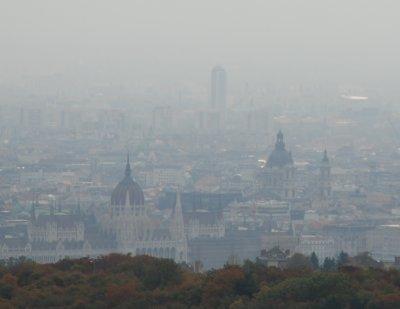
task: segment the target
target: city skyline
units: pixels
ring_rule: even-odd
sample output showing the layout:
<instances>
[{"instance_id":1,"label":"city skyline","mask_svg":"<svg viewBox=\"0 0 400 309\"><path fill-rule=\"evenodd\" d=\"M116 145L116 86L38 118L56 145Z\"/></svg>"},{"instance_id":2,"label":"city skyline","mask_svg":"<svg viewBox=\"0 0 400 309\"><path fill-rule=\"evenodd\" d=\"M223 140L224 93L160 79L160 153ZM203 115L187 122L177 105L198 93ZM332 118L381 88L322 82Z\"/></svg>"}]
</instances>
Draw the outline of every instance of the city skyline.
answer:
<instances>
[{"instance_id":1,"label":"city skyline","mask_svg":"<svg viewBox=\"0 0 400 309\"><path fill-rule=\"evenodd\" d=\"M0 307L19 308L258 308L400 308L400 97L397 83L400 78L399 3L394 0L369 1L355 0L235 0L112 0L51 0L17 1L2 0L0 15Z\"/></svg>"}]
</instances>

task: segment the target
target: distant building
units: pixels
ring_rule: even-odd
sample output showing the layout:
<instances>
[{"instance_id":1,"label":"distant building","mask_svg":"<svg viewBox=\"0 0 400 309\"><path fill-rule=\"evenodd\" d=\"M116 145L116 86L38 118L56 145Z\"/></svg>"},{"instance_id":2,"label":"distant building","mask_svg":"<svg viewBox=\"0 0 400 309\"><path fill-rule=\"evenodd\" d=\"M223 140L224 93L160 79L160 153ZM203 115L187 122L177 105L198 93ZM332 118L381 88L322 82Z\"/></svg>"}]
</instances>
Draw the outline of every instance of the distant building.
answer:
<instances>
[{"instance_id":1,"label":"distant building","mask_svg":"<svg viewBox=\"0 0 400 309\"><path fill-rule=\"evenodd\" d=\"M111 252L130 253L135 255L142 254L172 259L178 262L188 262L188 247L185 232L180 194L178 192L172 214L169 218L163 218L156 215L154 210L150 205L146 205L143 191L137 182L132 178L130 165L128 156L125 172L125 177L118 184L112 192L109 211L101 216L99 222L94 216L91 220L79 212L72 214L59 212L55 213L52 205L49 214L41 214L36 217L34 204L32 207L30 219L24 232L20 232L16 235L5 235L0 241L0 259L6 259L12 257L25 256L35 261L44 263L55 262L66 257L75 258L86 256L97 256L107 254Z\"/></svg>"},{"instance_id":2,"label":"distant building","mask_svg":"<svg viewBox=\"0 0 400 309\"><path fill-rule=\"evenodd\" d=\"M177 165L160 165L150 164L143 169L142 169L138 177L141 183L146 187L169 186L180 187L184 186L185 182L185 172L181 166Z\"/></svg>"},{"instance_id":3,"label":"distant building","mask_svg":"<svg viewBox=\"0 0 400 309\"><path fill-rule=\"evenodd\" d=\"M260 249L260 235L259 231L248 229L244 227L237 227L226 230L224 237L220 238L202 237L196 238L189 241L189 255L191 261L202 261L205 270L221 267L234 257L234 260L239 261L243 261L247 259L255 260L258 255L259 257Z\"/></svg>"},{"instance_id":4,"label":"distant building","mask_svg":"<svg viewBox=\"0 0 400 309\"><path fill-rule=\"evenodd\" d=\"M330 237L325 236L307 235L301 235L298 247L296 248L296 252L302 253L307 256L309 256L314 252L318 258L320 262L323 262L325 258L330 257L335 257L337 254L335 247L334 239Z\"/></svg>"},{"instance_id":5,"label":"distant building","mask_svg":"<svg viewBox=\"0 0 400 309\"><path fill-rule=\"evenodd\" d=\"M29 128L34 129L32 128L36 129L40 128L42 124L42 110L37 108L35 109L29 109L28 112L28 122Z\"/></svg>"},{"instance_id":6,"label":"distant building","mask_svg":"<svg viewBox=\"0 0 400 309\"><path fill-rule=\"evenodd\" d=\"M264 249L260 251L262 252L261 253L259 257L257 257L257 261L268 267L272 267L283 268L285 267L287 263L287 259L289 258L290 252L289 250L282 251L278 246L276 246L269 250Z\"/></svg>"},{"instance_id":7,"label":"distant building","mask_svg":"<svg viewBox=\"0 0 400 309\"><path fill-rule=\"evenodd\" d=\"M331 187L331 168L329 159L326 150L325 150L321 161L319 167L319 174L316 189L313 194L314 198L312 202L312 208L317 209L321 208L325 208L329 206L329 200L331 197L332 188Z\"/></svg>"},{"instance_id":8,"label":"distant building","mask_svg":"<svg viewBox=\"0 0 400 309\"><path fill-rule=\"evenodd\" d=\"M187 213L194 212L198 210L208 210L216 212L222 214L223 209L231 203L235 201L242 201L244 196L239 192L216 193L204 192L199 192L188 192L182 193L182 204L184 216ZM160 198L159 207L163 209L166 208L173 208L174 206L176 193L173 191L165 190L163 195Z\"/></svg>"},{"instance_id":9,"label":"distant building","mask_svg":"<svg viewBox=\"0 0 400 309\"><path fill-rule=\"evenodd\" d=\"M17 235L12 233L7 233L0 241L0 258L5 259L23 256L40 263L52 263L65 258L78 258L84 256L96 256L115 251L115 242L113 238L99 230L96 226L97 223L79 212L71 213L54 212L52 207L50 213L40 214L36 217L34 204L32 205L31 216L27 225L23 226L17 226L19 231ZM21 230L20 227L25 227L25 230Z\"/></svg>"},{"instance_id":10,"label":"distant building","mask_svg":"<svg viewBox=\"0 0 400 309\"><path fill-rule=\"evenodd\" d=\"M185 223L185 230L188 240L189 240L201 237L218 238L224 237L225 233L225 225L222 216L217 212L212 212L208 210L199 210L189 213L185 213L184 217Z\"/></svg>"},{"instance_id":11,"label":"distant building","mask_svg":"<svg viewBox=\"0 0 400 309\"><path fill-rule=\"evenodd\" d=\"M172 108L169 106L158 106L160 107L156 107L153 109L152 118L152 127L155 133L160 134L169 134L171 133L172 125Z\"/></svg>"},{"instance_id":12,"label":"distant building","mask_svg":"<svg viewBox=\"0 0 400 309\"><path fill-rule=\"evenodd\" d=\"M286 231L284 232L272 232L266 233L262 235L261 242L262 248L269 250L275 247L279 247L280 249L284 251L288 250L293 253L298 246L299 242L299 237L288 232L290 232L291 231Z\"/></svg>"},{"instance_id":13,"label":"distant building","mask_svg":"<svg viewBox=\"0 0 400 309\"><path fill-rule=\"evenodd\" d=\"M111 199L110 212L102 217L102 224L105 230L115 235L116 239L118 252L123 252L137 254L145 254L160 257L169 258L179 261L187 261L187 242L184 230L182 208L179 192L176 199L172 218L168 220L163 220L158 218L153 215L154 211L150 205L146 205L143 192L138 183L132 178L130 165L128 156L125 172L125 176L121 182L116 186L112 194Z\"/></svg>"},{"instance_id":14,"label":"distant building","mask_svg":"<svg viewBox=\"0 0 400 309\"><path fill-rule=\"evenodd\" d=\"M396 224L392 224L390 225L381 225L367 232L367 248L368 250L374 258L380 261L392 261L396 257L400 256L400 248L399 244L400 240L400 225Z\"/></svg>"},{"instance_id":15,"label":"distant building","mask_svg":"<svg viewBox=\"0 0 400 309\"><path fill-rule=\"evenodd\" d=\"M224 110L226 107L226 88L227 80L226 73L225 69L220 66L215 66L212 71L211 76L211 107L214 109Z\"/></svg>"},{"instance_id":16,"label":"distant building","mask_svg":"<svg viewBox=\"0 0 400 309\"><path fill-rule=\"evenodd\" d=\"M202 134L214 134L219 132L221 128L222 116L222 112L219 110L201 110L196 113L196 128L200 131L197 133Z\"/></svg>"},{"instance_id":17,"label":"distant building","mask_svg":"<svg viewBox=\"0 0 400 309\"><path fill-rule=\"evenodd\" d=\"M332 238L334 242L334 249L336 254L338 254L342 251L347 253L351 256L354 256L360 253L367 251L367 232L373 228L367 225L362 225L356 224L352 225L344 224L333 224L325 226L322 231L322 236Z\"/></svg>"},{"instance_id":18,"label":"distant building","mask_svg":"<svg viewBox=\"0 0 400 309\"><path fill-rule=\"evenodd\" d=\"M330 198L331 194L331 168L329 159L327 153L326 149L324 152L323 158L320 165L319 182L319 197L324 200L326 200Z\"/></svg>"},{"instance_id":19,"label":"distant building","mask_svg":"<svg viewBox=\"0 0 400 309\"><path fill-rule=\"evenodd\" d=\"M41 214L36 218L33 207L32 209L31 219L28 226L28 238L30 242L56 242L73 241L75 242L84 241L85 229L83 219L79 214L54 214L54 209L48 214Z\"/></svg>"},{"instance_id":20,"label":"distant building","mask_svg":"<svg viewBox=\"0 0 400 309\"><path fill-rule=\"evenodd\" d=\"M249 201L240 203L234 202L227 207L224 212L225 221L232 224L246 225L246 223L261 226L268 231L286 231L290 230L290 208L287 202L272 200L261 200L259 201Z\"/></svg>"},{"instance_id":21,"label":"distant building","mask_svg":"<svg viewBox=\"0 0 400 309\"><path fill-rule=\"evenodd\" d=\"M287 200L295 198L294 175L295 170L291 152L286 150L285 146L283 133L279 131L274 149L270 155L265 165L259 174L260 190L260 194L268 198L280 200Z\"/></svg>"}]
</instances>

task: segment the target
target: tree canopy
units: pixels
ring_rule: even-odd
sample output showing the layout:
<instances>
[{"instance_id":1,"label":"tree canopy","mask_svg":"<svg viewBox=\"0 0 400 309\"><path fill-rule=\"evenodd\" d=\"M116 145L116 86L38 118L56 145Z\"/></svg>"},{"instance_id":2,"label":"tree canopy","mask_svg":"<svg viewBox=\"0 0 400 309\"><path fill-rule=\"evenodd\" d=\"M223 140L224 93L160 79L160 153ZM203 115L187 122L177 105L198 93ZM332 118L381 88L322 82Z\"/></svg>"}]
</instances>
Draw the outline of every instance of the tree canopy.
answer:
<instances>
[{"instance_id":1,"label":"tree canopy","mask_svg":"<svg viewBox=\"0 0 400 309\"><path fill-rule=\"evenodd\" d=\"M179 265L168 259L159 259L146 256L135 256L112 254L94 259L84 258L71 260L67 259L54 264L37 264L25 259L14 259L0 264L0 308L7 308L141 308L324 308L400 308L400 272L396 270L384 270L365 254L352 258L346 257L346 264L338 267L335 259L326 259L320 268L316 269L310 258L299 255L293 257L286 269L269 267L257 262L245 261L243 265L227 265L223 268L203 273L193 273L187 265Z\"/></svg>"}]
</instances>

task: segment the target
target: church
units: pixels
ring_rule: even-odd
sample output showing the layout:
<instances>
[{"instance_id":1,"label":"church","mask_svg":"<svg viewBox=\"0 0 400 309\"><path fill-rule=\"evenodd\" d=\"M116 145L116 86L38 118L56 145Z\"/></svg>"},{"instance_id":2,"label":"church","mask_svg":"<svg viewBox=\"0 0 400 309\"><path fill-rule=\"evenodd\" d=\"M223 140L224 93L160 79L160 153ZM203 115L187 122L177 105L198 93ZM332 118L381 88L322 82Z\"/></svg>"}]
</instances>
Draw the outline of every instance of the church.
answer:
<instances>
[{"instance_id":1,"label":"church","mask_svg":"<svg viewBox=\"0 0 400 309\"><path fill-rule=\"evenodd\" d=\"M93 215L85 215L79 211L75 213L55 212L54 208L50 208L50 213L36 215L35 210L36 205L32 204L31 217L27 225L23 227L24 231L18 234L22 236L8 238L0 242L0 259L16 258L22 256L26 257L40 263L56 262L65 258L77 258L87 256L94 257L114 252L119 253L137 255L148 255L156 257L173 259L177 262L188 262L188 247L184 227L180 192L178 192L172 215L168 218L157 216L155 209L145 203L145 199L142 189L133 177L128 156L125 171L125 175L112 192L108 211L97 218Z\"/></svg>"},{"instance_id":2,"label":"church","mask_svg":"<svg viewBox=\"0 0 400 309\"><path fill-rule=\"evenodd\" d=\"M258 180L258 195L263 198L290 202L300 197L296 193L296 184L295 177L299 176L295 174L296 170L291 152L286 149L283 132L279 131L276 138L276 143L265 164L257 174ZM318 208L325 208L329 206L329 201L331 197L331 167L329 158L326 150L325 150L321 161L318 165L319 172L318 176L312 175L311 187L306 194L307 199L311 201L311 207L315 209Z\"/></svg>"},{"instance_id":3,"label":"church","mask_svg":"<svg viewBox=\"0 0 400 309\"><path fill-rule=\"evenodd\" d=\"M277 135L275 146L266 163L262 168L258 176L260 186L259 190L261 196L269 199L282 200L289 200L295 198L294 174L295 170L291 152L286 150L285 146L283 133L280 130Z\"/></svg>"},{"instance_id":4,"label":"church","mask_svg":"<svg viewBox=\"0 0 400 309\"><path fill-rule=\"evenodd\" d=\"M170 258L178 262L187 262L187 241L185 236L180 192L178 192L174 209L170 220L165 221L155 216L154 211L149 205L146 205L144 195L140 186L133 177L128 156L125 171L125 175L112 192L109 212L102 217L101 222L103 228L109 233L113 234L116 240L117 250L119 252L137 254L145 254L157 257Z\"/></svg>"}]
</instances>

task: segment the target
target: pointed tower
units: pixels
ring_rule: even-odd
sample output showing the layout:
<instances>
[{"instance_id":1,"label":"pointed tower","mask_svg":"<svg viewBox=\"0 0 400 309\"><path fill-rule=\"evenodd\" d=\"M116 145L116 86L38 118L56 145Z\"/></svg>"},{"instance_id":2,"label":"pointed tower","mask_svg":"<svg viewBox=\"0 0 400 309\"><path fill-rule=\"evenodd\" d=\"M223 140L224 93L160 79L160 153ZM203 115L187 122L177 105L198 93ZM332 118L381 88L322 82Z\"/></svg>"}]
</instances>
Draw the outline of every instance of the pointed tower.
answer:
<instances>
[{"instance_id":1,"label":"pointed tower","mask_svg":"<svg viewBox=\"0 0 400 309\"><path fill-rule=\"evenodd\" d=\"M281 130L280 129L277 135L277 139L275 144L275 148L279 150L285 150L285 147L284 138L283 134Z\"/></svg>"},{"instance_id":2,"label":"pointed tower","mask_svg":"<svg viewBox=\"0 0 400 309\"><path fill-rule=\"evenodd\" d=\"M77 199L77 203L76 212L75 210L76 215L80 217L81 215L82 217L82 212L81 207L80 198Z\"/></svg>"},{"instance_id":3,"label":"pointed tower","mask_svg":"<svg viewBox=\"0 0 400 309\"><path fill-rule=\"evenodd\" d=\"M175 260L182 262L188 262L188 248L187 241L184 229L184 224L182 208L181 199L181 194L179 189L176 194L176 203L174 209L174 214L173 219L171 223L173 224L172 229L172 235L176 243L176 253Z\"/></svg>"},{"instance_id":4,"label":"pointed tower","mask_svg":"<svg viewBox=\"0 0 400 309\"><path fill-rule=\"evenodd\" d=\"M31 223L34 224L36 221L35 204L33 201L32 201L31 209L30 214Z\"/></svg>"},{"instance_id":5,"label":"pointed tower","mask_svg":"<svg viewBox=\"0 0 400 309\"><path fill-rule=\"evenodd\" d=\"M325 149L322 160L320 164L319 183L319 194L321 199L325 200L329 199L329 198L331 194L331 168L329 159L327 153Z\"/></svg>"},{"instance_id":6,"label":"pointed tower","mask_svg":"<svg viewBox=\"0 0 400 309\"><path fill-rule=\"evenodd\" d=\"M125 171L125 177L131 177L131 171L130 162L129 153L127 153L127 161Z\"/></svg>"},{"instance_id":7,"label":"pointed tower","mask_svg":"<svg viewBox=\"0 0 400 309\"><path fill-rule=\"evenodd\" d=\"M174 209L174 218L173 222L174 226L173 225L175 239L179 240L184 238L185 237L184 228L184 224L182 208L181 201L181 194L179 190L178 190L176 194L176 201Z\"/></svg>"},{"instance_id":8,"label":"pointed tower","mask_svg":"<svg viewBox=\"0 0 400 309\"><path fill-rule=\"evenodd\" d=\"M131 170L129 154L127 154L127 160L125 170L125 176L118 184L115 188L112 193L111 200L111 206L122 206L126 207L127 199L129 193L129 205L132 206L137 205L135 206L140 206L144 205L144 195L142 190L139 184L132 177L132 170ZM122 208L118 207L116 208Z\"/></svg>"}]
</instances>

